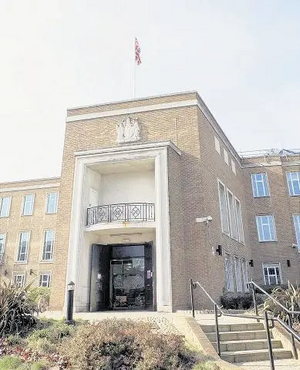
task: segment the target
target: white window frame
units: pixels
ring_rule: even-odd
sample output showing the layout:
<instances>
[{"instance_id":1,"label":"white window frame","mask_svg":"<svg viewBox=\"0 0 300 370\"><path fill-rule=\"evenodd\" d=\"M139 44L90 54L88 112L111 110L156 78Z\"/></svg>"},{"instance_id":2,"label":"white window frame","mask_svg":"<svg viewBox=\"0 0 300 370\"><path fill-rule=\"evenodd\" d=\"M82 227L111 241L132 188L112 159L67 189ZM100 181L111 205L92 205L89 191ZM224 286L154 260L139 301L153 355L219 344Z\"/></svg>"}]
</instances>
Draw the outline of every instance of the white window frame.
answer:
<instances>
[{"instance_id":1,"label":"white window frame","mask_svg":"<svg viewBox=\"0 0 300 370\"><path fill-rule=\"evenodd\" d=\"M8 197L4 197L0 198L0 218L10 217L11 201L12 197L10 196L6 196ZM6 208L3 208L3 203L4 205L7 200Z\"/></svg>"},{"instance_id":2,"label":"white window frame","mask_svg":"<svg viewBox=\"0 0 300 370\"><path fill-rule=\"evenodd\" d=\"M13 284L20 288L20 287L24 287L25 285L25 273L15 272L13 274ZM21 281L18 281L19 280Z\"/></svg>"},{"instance_id":3,"label":"white window frame","mask_svg":"<svg viewBox=\"0 0 300 370\"><path fill-rule=\"evenodd\" d=\"M49 271L45 272L40 272L39 277L39 287L48 287L49 289L51 282L51 272L47 272ZM44 277L46 277L45 281L44 278ZM44 284L45 282L45 286Z\"/></svg>"},{"instance_id":4,"label":"white window frame","mask_svg":"<svg viewBox=\"0 0 300 370\"><path fill-rule=\"evenodd\" d=\"M35 194L26 194L25 196L24 194L22 209L22 216L29 216L33 215L34 209L35 198ZM28 202L27 199L27 197L31 197L31 201ZM26 208L28 204L29 209L27 210Z\"/></svg>"},{"instance_id":5,"label":"white window frame","mask_svg":"<svg viewBox=\"0 0 300 370\"><path fill-rule=\"evenodd\" d=\"M283 283L282 276L281 268L281 264L279 263L264 263L262 264L262 268L264 283L266 285L273 285L275 284L270 284L270 276L275 276L276 278L276 284L274 285L279 285ZM276 272L276 267L277 269L278 267L279 275L280 282L278 282L278 278L276 273L274 274L276 275L270 275L268 271L268 281L266 281L265 273L264 270L265 268L269 269L270 268L274 268Z\"/></svg>"},{"instance_id":6,"label":"white window frame","mask_svg":"<svg viewBox=\"0 0 300 370\"><path fill-rule=\"evenodd\" d=\"M268 197L270 196L269 186L268 177L266 172L262 172L264 173L252 173L251 175L251 179L252 187L253 197L257 198ZM262 184L263 189L263 193L261 194L260 195L258 184ZM261 179L258 179L258 176L261 176Z\"/></svg>"},{"instance_id":7,"label":"white window frame","mask_svg":"<svg viewBox=\"0 0 300 370\"><path fill-rule=\"evenodd\" d=\"M233 159L231 159L231 167L232 171L236 176L236 165Z\"/></svg>"},{"instance_id":8,"label":"white window frame","mask_svg":"<svg viewBox=\"0 0 300 370\"><path fill-rule=\"evenodd\" d=\"M224 159L225 163L229 166L229 155L225 148L223 148Z\"/></svg>"},{"instance_id":9,"label":"white window frame","mask_svg":"<svg viewBox=\"0 0 300 370\"><path fill-rule=\"evenodd\" d=\"M300 196L300 190L298 194L296 193L294 185L294 181L297 182L298 182L298 188L300 189L300 172L294 171L292 172L287 172L286 174L287 178L287 182L289 191L289 195L292 196ZM293 174L294 175L296 175L296 179L292 179Z\"/></svg>"},{"instance_id":10,"label":"white window frame","mask_svg":"<svg viewBox=\"0 0 300 370\"><path fill-rule=\"evenodd\" d=\"M266 214L268 215L258 215L254 217L256 217L256 221L258 237L258 241L261 242L272 242L277 241L277 236L276 232L275 219L274 215L270 214ZM271 225L273 226L273 230L274 238L272 239L267 239L264 234L263 236L260 232L260 230L264 231L264 226L266 226L269 228L269 232L270 236L272 234L271 229ZM264 223L262 223L263 217L267 217L269 221L272 220L272 222Z\"/></svg>"},{"instance_id":11,"label":"white window frame","mask_svg":"<svg viewBox=\"0 0 300 370\"><path fill-rule=\"evenodd\" d=\"M232 192L227 188L227 192L228 212L229 216L230 234L231 238L237 241L238 241L238 232L237 217L235 203L235 198Z\"/></svg>"},{"instance_id":12,"label":"white window frame","mask_svg":"<svg viewBox=\"0 0 300 370\"><path fill-rule=\"evenodd\" d=\"M243 292L243 284L242 277L241 262L239 257L235 256L234 257L234 264L235 280L236 290L238 293Z\"/></svg>"},{"instance_id":13,"label":"white window frame","mask_svg":"<svg viewBox=\"0 0 300 370\"><path fill-rule=\"evenodd\" d=\"M18 242L17 259L16 258L17 263L27 263L28 259L29 252L29 248L31 236L31 232L29 231L21 231L19 234ZM21 253L22 244L21 246L21 238L23 234L27 234L28 236L28 240L24 240L27 242L26 247L26 251ZM26 256L25 257L24 259L20 259L21 254Z\"/></svg>"},{"instance_id":14,"label":"white window frame","mask_svg":"<svg viewBox=\"0 0 300 370\"><path fill-rule=\"evenodd\" d=\"M246 260L242 258L241 261L241 266L242 274L244 289L245 292L249 292L248 281L249 281L248 274L247 264Z\"/></svg>"},{"instance_id":15,"label":"white window frame","mask_svg":"<svg viewBox=\"0 0 300 370\"><path fill-rule=\"evenodd\" d=\"M55 191L47 193L46 200L46 209L45 213L48 214L56 214L57 212L58 206L59 192ZM50 199L53 194L55 194L55 201L54 210L49 209Z\"/></svg>"},{"instance_id":16,"label":"white window frame","mask_svg":"<svg viewBox=\"0 0 300 370\"><path fill-rule=\"evenodd\" d=\"M236 197L234 197L235 206L236 212L237 221L238 235L238 239L240 243L245 244L245 240L243 223L242 212L242 208L240 200Z\"/></svg>"},{"instance_id":17,"label":"white window frame","mask_svg":"<svg viewBox=\"0 0 300 370\"><path fill-rule=\"evenodd\" d=\"M215 144L215 148L218 153L221 154L221 148L219 139L215 136L214 138Z\"/></svg>"},{"instance_id":18,"label":"white window frame","mask_svg":"<svg viewBox=\"0 0 300 370\"><path fill-rule=\"evenodd\" d=\"M225 253L224 263L225 275L225 288L227 292L234 292L234 283L233 268L231 255L227 253Z\"/></svg>"},{"instance_id":19,"label":"white window frame","mask_svg":"<svg viewBox=\"0 0 300 370\"><path fill-rule=\"evenodd\" d=\"M0 241L1 241L3 237L3 243L0 243L0 264L2 264L4 259L3 257L4 257L5 248L6 244L6 235L8 234L4 233L1 233L0 236Z\"/></svg>"},{"instance_id":20,"label":"white window frame","mask_svg":"<svg viewBox=\"0 0 300 370\"><path fill-rule=\"evenodd\" d=\"M295 232L297 248L298 248L298 252L300 252L300 214L293 214L293 220Z\"/></svg>"},{"instance_id":21,"label":"white window frame","mask_svg":"<svg viewBox=\"0 0 300 370\"><path fill-rule=\"evenodd\" d=\"M44 231L43 245L42 250L41 261L52 262L53 260L53 256L55 237L55 230L53 229L48 229ZM47 250L48 245L47 244L46 238L49 233L52 233L53 237L51 241L51 244L49 250ZM50 254L50 258L45 258L47 254Z\"/></svg>"},{"instance_id":22,"label":"white window frame","mask_svg":"<svg viewBox=\"0 0 300 370\"><path fill-rule=\"evenodd\" d=\"M230 227L228 210L227 193L226 187L219 179L218 182L218 187L219 201L220 215L222 232L226 234L226 235L230 235ZM222 186L222 191L224 191L224 196L222 199L222 195L220 190Z\"/></svg>"}]
</instances>

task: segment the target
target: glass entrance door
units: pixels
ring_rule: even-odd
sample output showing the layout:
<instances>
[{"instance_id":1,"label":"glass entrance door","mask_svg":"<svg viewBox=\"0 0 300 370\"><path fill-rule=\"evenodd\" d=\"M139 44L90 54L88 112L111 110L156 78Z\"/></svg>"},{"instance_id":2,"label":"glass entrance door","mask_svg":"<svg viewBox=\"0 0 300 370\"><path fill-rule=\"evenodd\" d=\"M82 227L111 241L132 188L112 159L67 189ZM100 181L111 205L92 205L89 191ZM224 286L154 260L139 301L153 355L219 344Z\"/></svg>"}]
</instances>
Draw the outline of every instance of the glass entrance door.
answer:
<instances>
[{"instance_id":1,"label":"glass entrance door","mask_svg":"<svg viewBox=\"0 0 300 370\"><path fill-rule=\"evenodd\" d=\"M145 309L145 257L131 257L133 258L113 259L110 262L110 303L112 309L119 309L123 308L132 309Z\"/></svg>"}]
</instances>

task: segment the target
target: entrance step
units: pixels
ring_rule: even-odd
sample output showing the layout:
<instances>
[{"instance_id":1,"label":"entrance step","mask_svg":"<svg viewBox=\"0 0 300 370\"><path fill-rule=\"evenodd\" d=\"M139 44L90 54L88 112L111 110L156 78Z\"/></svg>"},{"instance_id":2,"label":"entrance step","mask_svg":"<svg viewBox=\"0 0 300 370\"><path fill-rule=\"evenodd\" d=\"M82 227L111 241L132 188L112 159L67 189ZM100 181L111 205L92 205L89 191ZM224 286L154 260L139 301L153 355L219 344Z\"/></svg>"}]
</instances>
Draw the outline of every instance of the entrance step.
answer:
<instances>
[{"instance_id":1,"label":"entrance step","mask_svg":"<svg viewBox=\"0 0 300 370\"><path fill-rule=\"evenodd\" d=\"M259 339L260 340L240 341L234 341L222 342L220 343L221 351L222 352L226 351L227 352L240 351L255 350L268 349L268 344L267 340L263 340ZM273 338L272 343L272 347L273 349L278 348L282 348L282 344L280 340L274 340ZM212 342L212 346L213 345L216 350L217 348L216 342Z\"/></svg>"},{"instance_id":2,"label":"entrance step","mask_svg":"<svg viewBox=\"0 0 300 370\"><path fill-rule=\"evenodd\" d=\"M231 363L252 362L259 361L268 360L269 358L268 350L253 350L249 351L229 352L224 352L221 356L222 359L226 361ZM277 359L288 359L292 358L292 355L291 351L283 349L274 349L273 352L275 361Z\"/></svg>"},{"instance_id":3,"label":"entrance step","mask_svg":"<svg viewBox=\"0 0 300 370\"><path fill-rule=\"evenodd\" d=\"M268 360L269 358L267 336L263 323L251 322L253 323L235 324L237 323L229 324L219 324L219 330L220 340L221 358L226 361L232 363L244 363ZM292 352L283 348L281 341L273 339L273 335L271 331L272 344L274 359L292 359ZM216 340L215 325L200 325L202 329L216 350Z\"/></svg>"}]
</instances>

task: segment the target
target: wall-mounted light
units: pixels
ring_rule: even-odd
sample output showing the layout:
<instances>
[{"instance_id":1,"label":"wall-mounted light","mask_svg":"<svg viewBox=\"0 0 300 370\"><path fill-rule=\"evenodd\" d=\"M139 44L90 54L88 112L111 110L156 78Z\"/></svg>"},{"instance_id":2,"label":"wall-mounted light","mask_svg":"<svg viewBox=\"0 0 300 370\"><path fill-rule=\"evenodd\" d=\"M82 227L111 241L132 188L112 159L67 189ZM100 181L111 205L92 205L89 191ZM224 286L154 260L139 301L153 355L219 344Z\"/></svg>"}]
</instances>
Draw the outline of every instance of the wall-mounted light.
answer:
<instances>
[{"instance_id":1,"label":"wall-mounted light","mask_svg":"<svg viewBox=\"0 0 300 370\"><path fill-rule=\"evenodd\" d=\"M216 253L220 256L222 256L222 246L220 245L218 245L216 249Z\"/></svg>"},{"instance_id":2,"label":"wall-mounted light","mask_svg":"<svg viewBox=\"0 0 300 370\"><path fill-rule=\"evenodd\" d=\"M249 265L250 267L254 267L254 263L252 258L250 261L249 259Z\"/></svg>"},{"instance_id":3,"label":"wall-mounted light","mask_svg":"<svg viewBox=\"0 0 300 370\"><path fill-rule=\"evenodd\" d=\"M287 267L291 267L291 263L289 259L287 261Z\"/></svg>"},{"instance_id":4,"label":"wall-mounted light","mask_svg":"<svg viewBox=\"0 0 300 370\"><path fill-rule=\"evenodd\" d=\"M36 273L32 270L34 269L30 269L29 272L30 275L36 275Z\"/></svg>"},{"instance_id":5,"label":"wall-mounted light","mask_svg":"<svg viewBox=\"0 0 300 370\"><path fill-rule=\"evenodd\" d=\"M4 272L4 276L7 276L8 274L8 272L5 268Z\"/></svg>"}]
</instances>

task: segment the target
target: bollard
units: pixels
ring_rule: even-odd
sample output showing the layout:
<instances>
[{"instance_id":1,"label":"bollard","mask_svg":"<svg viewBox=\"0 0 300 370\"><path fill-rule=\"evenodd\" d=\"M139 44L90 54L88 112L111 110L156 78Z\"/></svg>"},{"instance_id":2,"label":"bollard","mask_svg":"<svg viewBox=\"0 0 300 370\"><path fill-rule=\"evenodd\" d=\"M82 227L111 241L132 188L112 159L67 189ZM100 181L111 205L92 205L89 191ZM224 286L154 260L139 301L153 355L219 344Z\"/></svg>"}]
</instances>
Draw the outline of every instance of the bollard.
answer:
<instances>
[{"instance_id":1,"label":"bollard","mask_svg":"<svg viewBox=\"0 0 300 370\"><path fill-rule=\"evenodd\" d=\"M74 282L71 281L67 286L67 315L65 323L69 325L74 325L73 316L73 312L74 294L74 290L75 286Z\"/></svg>"}]
</instances>

